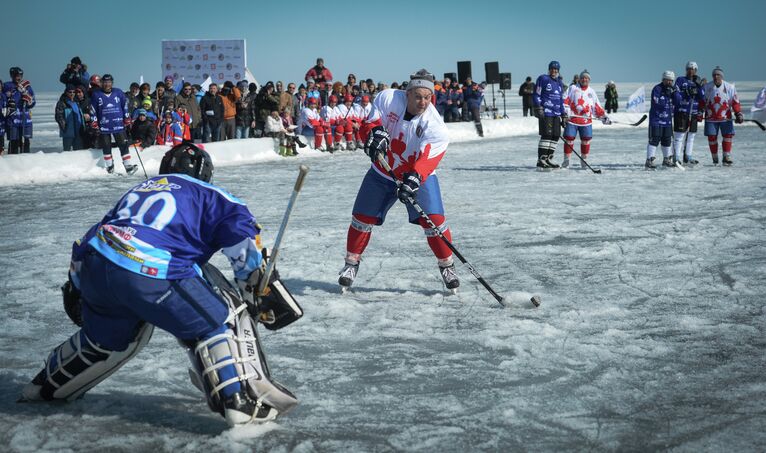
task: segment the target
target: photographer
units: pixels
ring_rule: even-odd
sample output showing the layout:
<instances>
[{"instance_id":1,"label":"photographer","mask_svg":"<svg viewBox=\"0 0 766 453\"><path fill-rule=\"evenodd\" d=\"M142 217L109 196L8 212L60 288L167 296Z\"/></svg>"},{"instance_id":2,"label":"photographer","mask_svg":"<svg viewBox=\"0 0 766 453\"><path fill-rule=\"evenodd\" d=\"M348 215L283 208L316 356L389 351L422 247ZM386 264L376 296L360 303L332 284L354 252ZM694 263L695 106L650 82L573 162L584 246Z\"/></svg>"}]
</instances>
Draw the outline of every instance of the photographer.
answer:
<instances>
[{"instance_id":1,"label":"photographer","mask_svg":"<svg viewBox=\"0 0 766 453\"><path fill-rule=\"evenodd\" d=\"M220 134L223 117L224 108L221 96L218 95L218 85L214 83L209 85L208 92L202 98L200 102L200 108L202 116L203 135L202 137L203 143L211 142L216 142L220 140Z\"/></svg>"},{"instance_id":2,"label":"photographer","mask_svg":"<svg viewBox=\"0 0 766 453\"><path fill-rule=\"evenodd\" d=\"M241 91L230 81L226 81L221 91L220 97L223 103L223 124L221 134L223 140L234 139L236 130L236 112L237 114L236 103L241 99Z\"/></svg>"},{"instance_id":3,"label":"photographer","mask_svg":"<svg viewBox=\"0 0 766 453\"><path fill-rule=\"evenodd\" d=\"M87 70L87 66L83 64L78 56L74 56L59 78L60 82L66 86L71 86L75 87L80 86L88 88L90 76Z\"/></svg>"}]
</instances>

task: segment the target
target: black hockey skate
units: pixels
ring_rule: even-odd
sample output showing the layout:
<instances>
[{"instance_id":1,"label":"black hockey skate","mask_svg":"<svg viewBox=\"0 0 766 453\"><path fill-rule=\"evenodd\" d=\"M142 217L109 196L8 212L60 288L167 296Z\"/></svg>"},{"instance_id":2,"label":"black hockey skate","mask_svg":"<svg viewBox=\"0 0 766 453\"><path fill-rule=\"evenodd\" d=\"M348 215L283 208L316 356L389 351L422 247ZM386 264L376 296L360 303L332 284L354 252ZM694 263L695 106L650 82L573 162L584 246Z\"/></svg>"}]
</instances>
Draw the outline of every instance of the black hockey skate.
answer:
<instances>
[{"instance_id":1,"label":"black hockey skate","mask_svg":"<svg viewBox=\"0 0 766 453\"><path fill-rule=\"evenodd\" d=\"M252 423L261 423L273 420L277 417L278 411L264 403L254 401L249 397L245 391L240 391L227 399L224 403L224 417L230 426L235 426L244 425Z\"/></svg>"},{"instance_id":2,"label":"black hockey skate","mask_svg":"<svg viewBox=\"0 0 766 453\"><path fill-rule=\"evenodd\" d=\"M113 174L114 172L114 165L111 165L106 167L106 170L108 174Z\"/></svg>"},{"instance_id":3,"label":"black hockey skate","mask_svg":"<svg viewBox=\"0 0 766 453\"><path fill-rule=\"evenodd\" d=\"M726 154L724 154L722 161L722 165L727 167L732 165L733 163L733 162L730 156Z\"/></svg>"},{"instance_id":4,"label":"black hockey skate","mask_svg":"<svg viewBox=\"0 0 766 453\"><path fill-rule=\"evenodd\" d=\"M718 156L719 155L716 154L712 155L712 161L715 166L717 166L719 162Z\"/></svg>"},{"instance_id":5,"label":"black hockey skate","mask_svg":"<svg viewBox=\"0 0 766 453\"><path fill-rule=\"evenodd\" d=\"M339 276L338 282L341 287L341 291L344 293L350 288L353 283L358 272L359 265L358 261L356 264L346 261L344 266L340 273L340 278Z\"/></svg>"},{"instance_id":6,"label":"black hockey skate","mask_svg":"<svg viewBox=\"0 0 766 453\"><path fill-rule=\"evenodd\" d=\"M445 267L439 266L440 273L444 282L445 286L455 294L460 284L459 279L455 271L454 263L450 265Z\"/></svg>"},{"instance_id":7,"label":"black hockey skate","mask_svg":"<svg viewBox=\"0 0 766 453\"><path fill-rule=\"evenodd\" d=\"M136 166L138 165L126 165L125 168L126 173L129 175L136 173L138 167Z\"/></svg>"},{"instance_id":8,"label":"black hockey skate","mask_svg":"<svg viewBox=\"0 0 766 453\"><path fill-rule=\"evenodd\" d=\"M656 169L656 165L654 163L655 157L650 157L652 158L647 158L645 164L645 168L648 170L654 170Z\"/></svg>"},{"instance_id":9,"label":"black hockey skate","mask_svg":"<svg viewBox=\"0 0 766 453\"><path fill-rule=\"evenodd\" d=\"M668 156L669 157L664 157L662 162L662 166L667 167L675 167L675 164L672 157Z\"/></svg>"}]
</instances>

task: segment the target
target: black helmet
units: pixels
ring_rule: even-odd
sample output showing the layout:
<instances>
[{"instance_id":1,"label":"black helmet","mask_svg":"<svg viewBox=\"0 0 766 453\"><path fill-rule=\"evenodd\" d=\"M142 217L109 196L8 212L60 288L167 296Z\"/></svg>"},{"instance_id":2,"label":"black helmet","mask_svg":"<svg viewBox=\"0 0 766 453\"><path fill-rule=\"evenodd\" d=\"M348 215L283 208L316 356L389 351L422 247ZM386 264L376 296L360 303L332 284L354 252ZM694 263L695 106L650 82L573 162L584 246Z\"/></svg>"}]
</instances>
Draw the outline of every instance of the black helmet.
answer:
<instances>
[{"instance_id":1,"label":"black helmet","mask_svg":"<svg viewBox=\"0 0 766 453\"><path fill-rule=\"evenodd\" d=\"M213 165L211 157L201 146L190 142L183 142L166 152L161 161L159 172L161 174L169 174L178 173L188 175L205 182L210 182L213 174Z\"/></svg>"},{"instance_id":2,"label":"black helmet","mask_svg":"<svg viewBox=\"0 0 766 453\"><path fill-rule=\"evenodd\" d=\"M11 67L9 71L11 78L13 78L17 75L23 75L23 71L21 68L17 67Z\"/></svg>"},{"instance_id":3,"label":"black helmet","mask_svg":"<svg viewBox=\"0 0 766 453\"><path fill-rule=\"evenodd\" d=\"M109 81L113 82L114 79L113 78L111 74L104 74L101 78L101 83Z\"/></svg>"}]
</instances>

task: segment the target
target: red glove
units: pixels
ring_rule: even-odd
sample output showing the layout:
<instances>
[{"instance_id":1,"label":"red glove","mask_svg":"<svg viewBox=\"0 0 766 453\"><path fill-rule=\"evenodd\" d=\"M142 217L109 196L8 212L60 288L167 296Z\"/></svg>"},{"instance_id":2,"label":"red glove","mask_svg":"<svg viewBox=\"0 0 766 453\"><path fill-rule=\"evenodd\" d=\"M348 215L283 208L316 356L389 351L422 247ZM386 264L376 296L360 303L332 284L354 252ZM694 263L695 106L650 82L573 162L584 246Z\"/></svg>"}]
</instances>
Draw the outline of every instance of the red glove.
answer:
<instances>
[{"instance_id":1,"label":"red glove","mask_svg":"<svg viewBox=\"0 0 766 453\"><path fill-rule=\"evenodd\" d=\"M740 124L742 124L744 121L744 117L742 113L740 112L736 112L735 117L735 123Z\"/></svg>"},{"instance_id":2,"label":"red glove","mask_svg":"<svg viewBox=\"0 0 766 453\"><path fill-rule=\"evenodd\" d=\"M99 125L98 121L94 119L90 124L90 126L92 129L99 130Z\"/></svg>"},{"instance_id":3,"label":"red glove","mask_svg":"<svg viewBox=\"0 0 766 453\"><path fill-rule=\"evenodd\" d=\"M27 80L23 80L18 84L18 88L20 92L25 93L30 86L30 82Z\"/></svg>"},{"instance_id":4,"label":"red glove","mask_svg":"<svg viewBox=\"0 0 766 453\"><path fill-rule=\"evenodd\" d=\"M33 100L32 96L28 93L24 93L22 96L22 101L28 105L32 105L33 101Z\"/></svg>"},{"instance_id":5,"label":"red glove","mask_svg":"<svg viewBox=\"0 0 766 453\"><path fill-rule=\"evenodd\" d=\"M125 117L123 121L124 126L129 128L132 124L132 119L129 117Z\"/></svg>"}]
</instances>

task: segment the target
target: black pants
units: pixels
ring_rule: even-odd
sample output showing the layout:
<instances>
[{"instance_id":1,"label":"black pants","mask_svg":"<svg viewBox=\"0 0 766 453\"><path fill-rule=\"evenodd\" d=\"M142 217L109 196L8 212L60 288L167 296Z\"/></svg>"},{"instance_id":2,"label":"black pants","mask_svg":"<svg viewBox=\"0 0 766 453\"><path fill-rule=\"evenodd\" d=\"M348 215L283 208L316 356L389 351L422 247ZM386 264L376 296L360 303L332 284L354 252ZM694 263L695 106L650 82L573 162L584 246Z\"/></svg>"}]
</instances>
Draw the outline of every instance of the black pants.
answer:
<instances>
[{"instance_id":1,"label":"black pants","mask_svg":"<svg viewBox=\"0 0 766 453\"><path fill-rule=\"evenodd\" d=\"M523 96L523 116L526 117L533 114L533 104L531 96Z\"/></svg>"},{"instance_id":2,"label":"black pants","mask_svg":"<svg viewBox=\"0 0 766 453\"><path fill-rule=\"evenodd\" d=\"M691 121L689 121L689 117L688 113L680 112L676 112L674 115L673 126L674 124L673 130L676 132L686 132L688 129L688 132L697 133L698 124L696 119L696 115L692 115Z\"/></svg>"},{"instance_id":3,"label":"black pants","mask_svg":"<svg viewBox=\"0 0 766 453\"><path fill-rule=\"evenodd\" d=\"M25 137L14 140L9 140L9 154L30 153L30 138Z\"/></svg>"},{"instance_id":4,"label":"black pants","mask_svg":"<svg viewBox=\"0 0 766 453\"><path fill-rule=\"evenodd\" d=\"M129 154L128 144L126 132L124 130L110 134L102 134L100 138L101 140L102 151L104 156L111 156L112 140L113 136L116 145L120 151L121 156L123 157Z\"/></svg>"}]
</instances>

